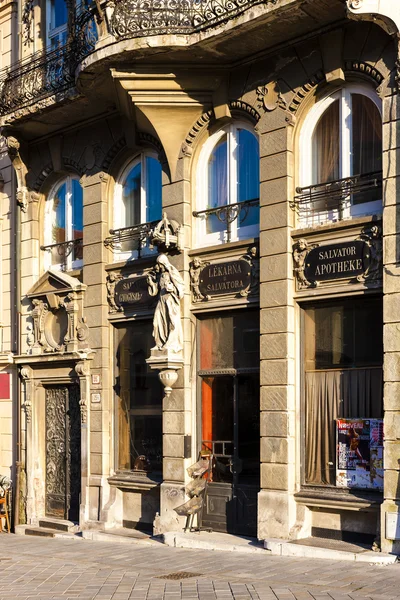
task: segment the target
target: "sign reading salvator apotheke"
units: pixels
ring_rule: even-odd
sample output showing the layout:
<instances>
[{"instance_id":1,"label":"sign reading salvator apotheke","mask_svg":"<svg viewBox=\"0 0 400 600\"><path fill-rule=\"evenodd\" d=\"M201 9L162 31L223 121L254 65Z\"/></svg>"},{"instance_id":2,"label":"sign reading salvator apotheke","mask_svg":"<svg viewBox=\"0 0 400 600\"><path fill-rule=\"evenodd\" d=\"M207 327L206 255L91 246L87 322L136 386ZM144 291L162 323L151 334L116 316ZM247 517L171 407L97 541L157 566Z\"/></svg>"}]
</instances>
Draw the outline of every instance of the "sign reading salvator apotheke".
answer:
<instances>
[{"instance_id":1,"label":"sign reading salvator apotheke","mask_svg":"<svg viewBox=\"0 0 400 600\"><path fill-rule=\"evenodd\" d=\"M246 260L241 259L239 260L229 261L222 263L210 264L201 270L199 285L201 293L205 296L211 296L223 294L239 293L249 287L251 282L251 267Z\"/></svg>"},{"instance_id":2,"label":"sign reading salvator apotheke","mask_svg":"<svg viewBox=\"0 0 400 600\"><path fill-rule=\"evenodd\" d=\"M316 247L307 254L305 263L304 274L306 278L309 282L316 282L357 277L365 273L370 264L370 248L364 241L358 240Z\"/></svg>"}]
</instances>

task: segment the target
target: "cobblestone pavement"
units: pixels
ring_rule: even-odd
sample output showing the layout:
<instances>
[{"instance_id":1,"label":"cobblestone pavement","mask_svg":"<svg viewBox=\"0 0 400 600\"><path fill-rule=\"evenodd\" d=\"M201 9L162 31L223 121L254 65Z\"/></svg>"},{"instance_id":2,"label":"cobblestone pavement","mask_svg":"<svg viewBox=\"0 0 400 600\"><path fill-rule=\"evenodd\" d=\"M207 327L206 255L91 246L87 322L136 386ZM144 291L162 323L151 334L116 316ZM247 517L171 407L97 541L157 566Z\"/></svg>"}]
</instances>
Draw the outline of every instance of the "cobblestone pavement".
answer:
<instances>
[{"instance_id":1,"label":"cobblestone pavement","mask_svg":"<svg viewBox=\"0 0 400 600\"><path fill-rule=\"evenodd\" d=\"M1 534L0 539L0 600L66 600L71 599L104 600L323 600L400 599L400 563L384 566L324 560L270 556L266 553L251 554L170 548L153 541L133 545L82 540L49 539ZM182 571L196 574L195 576L177 581L165 579L166 575Z\"/></svg>"}]
</instances>

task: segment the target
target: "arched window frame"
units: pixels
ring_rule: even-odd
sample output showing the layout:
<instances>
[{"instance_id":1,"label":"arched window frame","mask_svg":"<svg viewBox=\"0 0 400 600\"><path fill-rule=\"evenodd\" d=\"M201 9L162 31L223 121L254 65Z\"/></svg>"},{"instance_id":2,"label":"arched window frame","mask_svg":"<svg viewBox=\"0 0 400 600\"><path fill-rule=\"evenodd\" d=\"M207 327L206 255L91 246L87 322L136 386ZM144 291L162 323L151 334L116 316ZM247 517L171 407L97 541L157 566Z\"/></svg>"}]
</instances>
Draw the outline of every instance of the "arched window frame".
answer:
<instances>
[{"instance_id":1,"label":"arched window frame","mask_svg":"<svg viewBox=\"0 0 400 600\"><path fill-rule=\"evenodd\" d=\"M61 186L66 185L65 212L65 243L70 242L72 243L83 238L75 238L73 224L73 181L77 181L80 186L79 177L71 174L58 181L51 189L46 200L45 206L44 223L44 247L53 246L58 245L52 238L52 232L54 209L54 199ZM52 258L55 251L45 250L44 257L44 266L45 270L50 268L64 270L62 269L71 270L78 269L83 266L83 262L82 258L74 259L75 250L74 247L62 261L63 253L59 254L60 258L60 262L53 262ZM83 211L83 200L82 202L82 213ZM60 249L62 244L60 243Z\"/></svg>"},{"instance_id":2,"label":"arched window frame","mask_svg":"<svg viewBox=\"0 0 400 600\"><path fill-rule=\"evenodd\" d=\"M374 103L382 116L382 103L376 92L367 85L360 84L351 84L330 93L317 102L307 114L300 132L299 145L300 166L299 173L299 187L303 188L313 184L313 171L315 167L313 153L313 136L320 119L324 113L335 101L339 99L340 149L340 179L356 175L351 172L352 125L351 94L357 94L364 95ZM350 196L343 210L341 219L371 214L378 214L382 212L382 199L352 206ZM332 221L336 216L332 215Z\"/></svg>"},{"instance_id":3,"label":"arched window frame","mask_svg":"<svg viewBox=\"0 0 400 600\"><path fill-rule=\"evenodd\" d=\"M161 165L158 153L150 150L146 150L134 158L130 158L124 165L116 181L114 189L113 216L113 228L114 232L122 229L143 225L148 222L147 217L148 205L147 198L148 190L146 189L147 175L147 167L146 158L152 158L158 161ZM127 217L123 200L123 190L130 172L140 163L141 169L140 211L141 218L139 223L135 225L127 224ZM127 251L122 249L117 252L116 260L134 258L138 255L137 251ZM151 249L147 247L142 247L141 254L152 253ZM161 219L162 211L162 203L161 201L159 219Z\"/></svg>"},{"instance_id":4,"label":"arched window frame","mask_svg":"<svg viewBox=\"0 0 400 600\"><path fill-rule=\"evenodd\" d=\"M237 131L240 129L246 130L252 134L258 142L258 137L252 126L244 121L235 121L235 122L223 127L211 135L204 144L200 152L197 170L196 185L197 190L196 199L196 212L207 210L208 206L208 165L210 157L214 149L225 134L227 134L228 154L228 204L236 204L238 201L237 196L238 186L237 167L238 163L236 154L238 146L237 139ZM207 233L206 226L207 219L204 216L196 218L196 240L203 245L209 245L218 244L226 241L226 230L223 232ZM238 227L238 218L231 222L231 241L235 241L259 236L259 224L255 225L245 226Z\"/></svg>"}]
</instances>

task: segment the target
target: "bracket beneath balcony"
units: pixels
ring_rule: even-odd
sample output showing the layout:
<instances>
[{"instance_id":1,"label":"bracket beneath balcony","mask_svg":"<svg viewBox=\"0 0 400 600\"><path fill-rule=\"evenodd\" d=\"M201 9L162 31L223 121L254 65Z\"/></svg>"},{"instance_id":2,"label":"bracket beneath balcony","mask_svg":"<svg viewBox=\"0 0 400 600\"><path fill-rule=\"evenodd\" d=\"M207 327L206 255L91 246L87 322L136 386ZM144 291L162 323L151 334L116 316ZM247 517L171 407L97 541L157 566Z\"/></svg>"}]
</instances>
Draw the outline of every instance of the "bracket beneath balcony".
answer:
<instances>
[{"instance_id":1,"label":"bracket beneath balcony","mask_svg":"<svg viewBox=\"0 0 400 600\"><path fill-rule=\"evenodd\" d=\"M366 20L373 21L380 25L388 34L393 35L397 34L400 30L400 5L398 0L347 0L347 7L349 16L353 18L358 18L362 20Z\"/></svg>"}]
</instances>

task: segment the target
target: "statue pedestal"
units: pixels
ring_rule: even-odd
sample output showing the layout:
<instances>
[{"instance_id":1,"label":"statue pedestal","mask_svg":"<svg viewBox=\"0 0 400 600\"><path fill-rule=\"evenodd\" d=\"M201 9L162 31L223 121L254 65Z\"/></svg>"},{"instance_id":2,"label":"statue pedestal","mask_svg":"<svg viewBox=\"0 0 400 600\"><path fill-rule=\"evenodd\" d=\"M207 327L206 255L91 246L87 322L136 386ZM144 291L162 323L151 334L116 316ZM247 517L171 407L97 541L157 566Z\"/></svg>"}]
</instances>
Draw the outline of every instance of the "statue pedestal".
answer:
<instances>
[{"instance_id":1,"label":"statue pedestal","mask_svg":"<svg viewBox=\"0 0 400 600\"><path fill-rule=\"evenodd\" d=\"M177 380L178 376L178 370L182 368L184 363L182 352L177 352L166 349L162 349L152 348L150 357L146 361L150 368L159 371L159 378L164 387L166 398L170 395L173 387Z\"/></svg>"}]
</instances>

